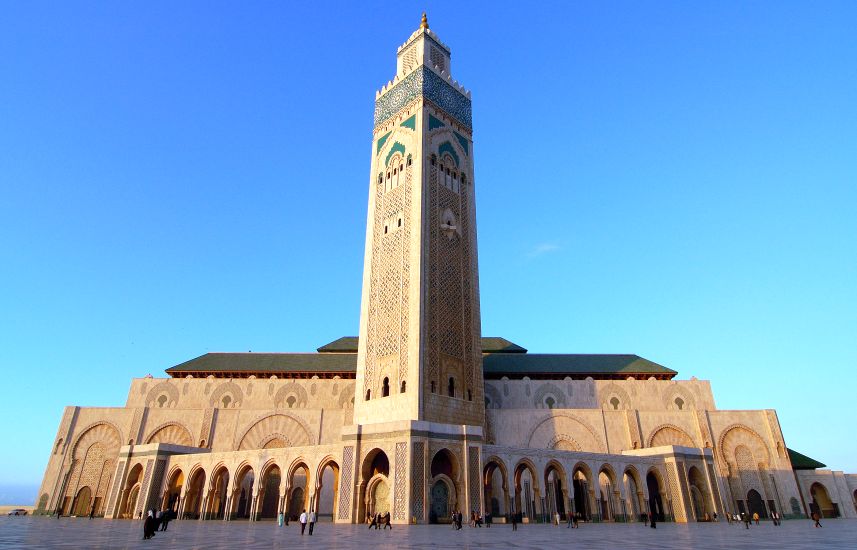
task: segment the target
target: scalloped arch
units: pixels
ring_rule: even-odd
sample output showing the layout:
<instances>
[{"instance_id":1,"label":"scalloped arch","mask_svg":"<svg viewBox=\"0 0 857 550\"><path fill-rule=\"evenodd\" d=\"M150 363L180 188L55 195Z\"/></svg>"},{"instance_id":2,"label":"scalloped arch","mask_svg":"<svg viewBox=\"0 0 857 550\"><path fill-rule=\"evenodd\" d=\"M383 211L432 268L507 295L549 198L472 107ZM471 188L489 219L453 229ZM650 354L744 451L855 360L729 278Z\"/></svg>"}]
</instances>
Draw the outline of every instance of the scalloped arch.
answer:
<instances>
[{"instance_id":1,"label":"scalloped arch","mask_svg":"<svg viewBox=\"0 0 857 550\"><path fill-rule=\"evenodd\" d=\"M757 461L761 460L766 464L770 465L771 454L762 437L756 432L744 424L732 424L721 432L718 442L718 449L723 459L731 464L736 464L735 451L737 447L742 445L748 447Z\"/></svg>"},{"instance_id":2,"label":"scalloped arch","mask_svg":"<svg viewBox=\"0 0 857 550\"><path fill-rule=\"evenodd\" d=\"M93 444L99 442L103 443L107 449L105 454L109 454L117 452L122 442L120 430L112 423L105 421L100 421L91 424L86 427L75 440L72 446L72 456L76 459L81 459L84 452Z\"/></svg>"},{"instance_id":3,"label":"scalloped arch","mask_svg":"<svg viewBox=\"0 0 857 550\"><path fill-rule=\"evenodd\" d=\"M567 434L580 445L581 451L592 452L604 452L604 447L600 439L592 428L584 421L570 414L564 413L551 415L543 419L536 424L527 442L526 447L547 449L552 438L558 434Z\"/></svg>"},{"instance_id":4,"label":"scalloped arch","mask_svg":"<svg viewBox=\"0 0 857 550\"><path fill-rule=\"evenodd\" d=\"M560 388L554 384L547 382L539 385L534 393L533 400L533 404L537 407L541 406L548 395L554 396L557 405L564 409L566 405L566 399L565 392Z\"/></svg>"},{"instance_id":5,"label":"scalloped arch","mask_svg":"<svg viewBox=\"0 0 857 550\"><path fill-rule=\"evenodd\" d=\"M189 430L184 426L177 422L167 422L156 427L147 437L144 441L147 443L163 443L187 446L193 446L193 439Z\"/></svg>"},{"instance_id":6,"label":"scalloped arch","mask_svg":"<svg viewBox=\"0 0 857 550\"><path fill-rule=\"evenodd\" d=\"M265 443L270 441L272 435L278 435L284 438L291 446L303 446L311 444L314 439L311 429L301 418L285 413L276 413L263 416L248 427L238 440L239 444L235 447L239 450L260 449Z\"/></svg>"},{"instance_id":7,"label":"scalloped arch","mask_svg":"<svg viewBox=\"0 0 857 550\"><path fill-rule=\"evenodd\" d=\"M153 407L157 407L157 399L162 394L166 394L167 398L165 405L168 407L173 407L178 403L180 392L173 384L168 381L162 381L152 387L147 393L145 402L146 406Z\"/></svg>"},{"instance_id":8,"label":"scalloped arch","mask_svg":"<svg viewBox=\"0 0 857 550\"><path fill-rule=\"evenodd\" d=\"M233 399L230 408L239 407L243 400L244 395L240 386L231 380L226 382L219 384L212 393L209 402L210 406L214 407L218 406L222 397L227 393L231 394Z\"/></svg>"},{"instance_id":9,"label":"scalloped arch","mask_svg":"<svg viewBox=\"0 0 857 550\"><path fill-rule=\"evenodd\" d=\"M647 447L652 447L672 445L697 448L697 446L692 437L684 429L672 424L662 424L652 430L647 440Z\"/></svg>"},{"instance_id":10,"label":"scalloped arch","mask_svg":"<svg viewBox=\"0 0 857 550\"><path fill-rule=\"evenodd\" d=\"M279 409L285 408L306 407L308 402L308 395L306 389L296 382L288 382L281 387L276 393L274 399L275 407ZM294 406L289 406L288 399L290 395L294 395L295 399Z\"/></svg>"}]
</instances>

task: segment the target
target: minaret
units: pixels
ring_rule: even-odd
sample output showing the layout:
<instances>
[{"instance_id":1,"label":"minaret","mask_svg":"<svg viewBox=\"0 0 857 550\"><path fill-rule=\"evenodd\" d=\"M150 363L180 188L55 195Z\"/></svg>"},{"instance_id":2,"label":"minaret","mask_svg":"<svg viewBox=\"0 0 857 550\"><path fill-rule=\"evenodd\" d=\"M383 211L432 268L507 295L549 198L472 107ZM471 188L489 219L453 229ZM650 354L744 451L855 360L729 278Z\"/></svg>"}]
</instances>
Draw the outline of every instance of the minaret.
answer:
<instances>
[{"instance_id":1,"label":"minaret","mask_svg":"<svg viewBox=\"0 0 857 550\"><path fill-rule=\"evenodd\" d=\"M474 183L471 107L471 94L451 78L450 49L431 31L424 13L420 26L397 51L397 75L376 93L357 372L355 392L354 425L420 421L452 425L483 426L484 414Z\"/></svg>"}]
</instances>

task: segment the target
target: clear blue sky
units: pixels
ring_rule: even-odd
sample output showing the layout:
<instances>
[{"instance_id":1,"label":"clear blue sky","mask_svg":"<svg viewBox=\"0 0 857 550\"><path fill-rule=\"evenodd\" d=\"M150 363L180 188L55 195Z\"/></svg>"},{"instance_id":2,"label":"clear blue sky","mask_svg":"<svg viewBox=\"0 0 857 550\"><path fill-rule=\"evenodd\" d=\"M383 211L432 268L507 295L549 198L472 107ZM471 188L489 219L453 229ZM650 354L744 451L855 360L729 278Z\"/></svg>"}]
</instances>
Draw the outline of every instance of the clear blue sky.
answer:
<instances>
[{"instance_id":1,"label":"clear blue sky","mask_svg":"<svg viewBox=\"0 0 857 550\"><path fill-rule=\"evenodd\" d=\"M635 353L691 376L711 380L719 408L776 408L788 445L838 469L857 471L857 440L853 436L857 334L857 5L853 2L680 2L539 3L457 2L338 2L6 2L0 10L0 361L4 378L0 428L0 493L14 486L39 484L64 405L123 406L130 380L211 351L308 351L358 328L374 92L395 74L395 49L416 29L425 6L433 29L453 48L453 75L473 92L483 334L504 336L536 352Z\"/></svg>"}]
</instances>

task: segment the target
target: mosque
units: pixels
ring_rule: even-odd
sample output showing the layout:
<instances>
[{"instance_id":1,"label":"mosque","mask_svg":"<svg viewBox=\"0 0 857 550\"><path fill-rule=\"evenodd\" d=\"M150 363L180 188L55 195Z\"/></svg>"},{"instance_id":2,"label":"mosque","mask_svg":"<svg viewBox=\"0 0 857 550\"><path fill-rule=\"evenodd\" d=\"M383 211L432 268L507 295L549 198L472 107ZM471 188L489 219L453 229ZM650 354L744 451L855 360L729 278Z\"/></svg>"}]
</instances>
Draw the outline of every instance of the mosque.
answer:
<instances>
[{"instance_id":1,"label":"mosque","mask_svg":"<svg viewBox=\"0 0 857 550\"><path fill-rule=\"evenodd\" d=\"M825 517L857 517L857 475L821 469L824 465L788 449L775 410L719 410L707 380L677 380L677 372L636 355L536 354L507 339L481 335L471 94L451 76L451 52L423 18L419 28L398 48L396 76L376 93L359 337L342 337L307 353L209 353L167 369L165 378L133 378L125 406L111 408L71 406L64 409L36 504L37 512L136 519L147 509L171 509L183 520L261 520L312 509L337 524L364 522L370 514L389 511L395 524L448 522L452 511L489 513L497 524L513 513L532 523L574 512L598 522L637 522L646 510L661 521L692 522L744 511L796 519L816 511Z\"/></svg>"}]
</instances>

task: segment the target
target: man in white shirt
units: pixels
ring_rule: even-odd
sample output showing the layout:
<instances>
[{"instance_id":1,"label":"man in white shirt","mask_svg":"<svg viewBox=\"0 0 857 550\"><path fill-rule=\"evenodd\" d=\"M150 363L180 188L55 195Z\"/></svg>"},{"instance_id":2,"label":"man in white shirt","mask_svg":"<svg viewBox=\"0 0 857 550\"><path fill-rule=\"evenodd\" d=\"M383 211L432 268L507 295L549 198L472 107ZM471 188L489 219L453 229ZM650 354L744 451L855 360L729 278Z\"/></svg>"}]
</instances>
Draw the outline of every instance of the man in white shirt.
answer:
<instances>
[{"instance_id":1,"label":"man in white shirt","mask_svg":"<svg viewBox=\"0 0 857 550\"><path fill-rule=\"evenodd\" d=\"M317 518L314 510L311 510L309 514L309 534L310 536L313 534L314 522L315 524Z\"/></svg>"},{"instance_id":2,"label":"man in white shirt","mask_svg":"<svg viewBox=\"0 0 857 550\"><path fill-rule=\"evenodd\" d=\"M301 535L304 535L304 533L307 523L307 514L305 508L300 515L299 519L301 526Z\"/></svg>"}]
</instances>

